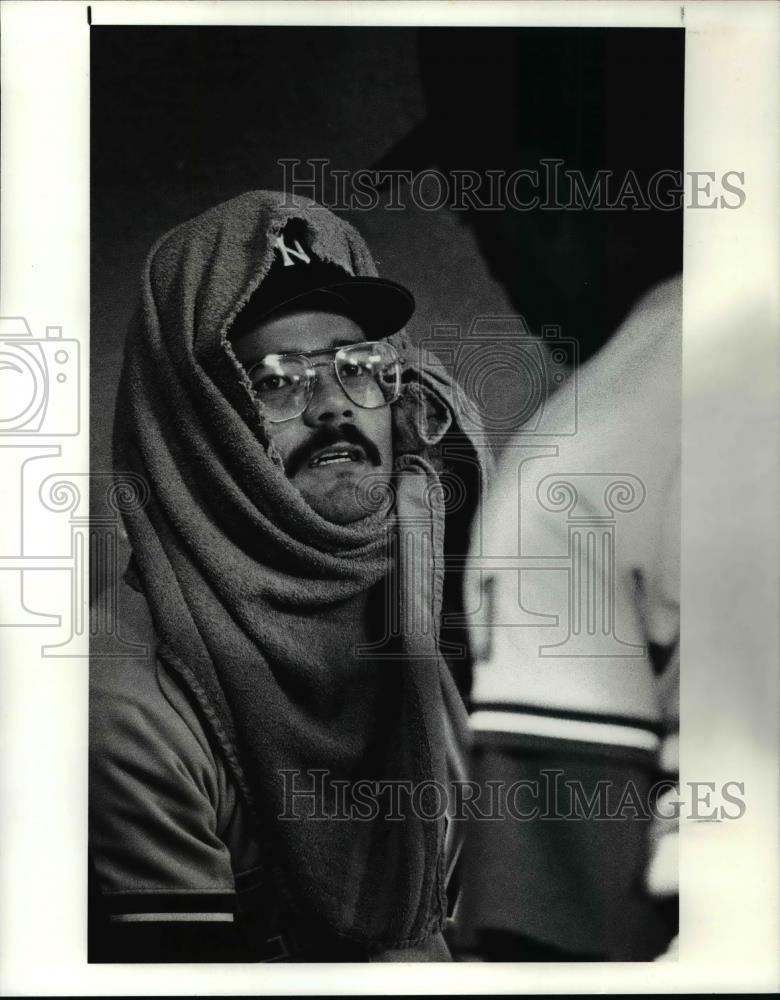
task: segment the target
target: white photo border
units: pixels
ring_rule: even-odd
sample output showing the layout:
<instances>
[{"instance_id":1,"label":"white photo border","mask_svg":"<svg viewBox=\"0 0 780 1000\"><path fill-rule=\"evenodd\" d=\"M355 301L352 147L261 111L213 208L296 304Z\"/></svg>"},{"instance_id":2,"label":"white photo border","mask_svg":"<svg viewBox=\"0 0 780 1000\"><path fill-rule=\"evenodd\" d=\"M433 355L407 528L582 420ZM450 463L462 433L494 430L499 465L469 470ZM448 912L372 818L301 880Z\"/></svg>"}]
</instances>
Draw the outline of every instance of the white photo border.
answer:
<instances>
[{"instance_id":1,"label":"white photo border","mask_svg":"<svg viewBox=\"0 0 780 1000\"><path fill-rule=\"evenodd\" d=\"M587 26L682 26L686 28L685 171L744 171L745 204L737 211L685 210L684 296L682 606L682 780L745 781L747 814L731 826L681 825L680 960L648 964L295 966L253 965L86 965L86 839L87 659L42 659L36 628L0 629L0 898L0 992L5 995L507 993L773 991L780 987L778 748L779 554L777 437L780 400L778 365L778 162L780 7L754 2L335 3L129 2L98 0L90 5L92 24L445 24ZM86 3L4 1L2 11L2 259L0 316L25 316L36 337L53 324L80 343L80 384L89 380L89 32ZM65 469L88 473L88 401L82 393L79 435L56 440Z\"/></svg>"}]
</instances>

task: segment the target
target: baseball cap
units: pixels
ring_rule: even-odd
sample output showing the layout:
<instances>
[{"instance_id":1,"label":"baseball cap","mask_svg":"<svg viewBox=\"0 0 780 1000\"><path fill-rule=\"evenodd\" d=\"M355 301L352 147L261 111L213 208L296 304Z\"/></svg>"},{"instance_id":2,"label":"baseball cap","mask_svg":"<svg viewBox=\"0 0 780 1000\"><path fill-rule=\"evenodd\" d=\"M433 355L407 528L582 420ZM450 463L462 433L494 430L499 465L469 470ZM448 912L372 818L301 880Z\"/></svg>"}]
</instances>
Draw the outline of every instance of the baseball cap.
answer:
<instances>
[{"instance_id":1,"label":"baseball cap","mask_svg":"<svg viewBox=\"0 0 780 1000\"><path fill-rule=\"evenodd\" d=\"M275 315L295 309L327 309L345 314L359 325L368 338L381 338L397 332L405 326L415 309L414 297L406 288L392 281L376 277L352 275L337 264L319 259L298 239L292 238L285 231L274 239L274 260L265 278L237 317L229 332L230 339L235 340L261 322Z\"/></svg>"}]
</instances>

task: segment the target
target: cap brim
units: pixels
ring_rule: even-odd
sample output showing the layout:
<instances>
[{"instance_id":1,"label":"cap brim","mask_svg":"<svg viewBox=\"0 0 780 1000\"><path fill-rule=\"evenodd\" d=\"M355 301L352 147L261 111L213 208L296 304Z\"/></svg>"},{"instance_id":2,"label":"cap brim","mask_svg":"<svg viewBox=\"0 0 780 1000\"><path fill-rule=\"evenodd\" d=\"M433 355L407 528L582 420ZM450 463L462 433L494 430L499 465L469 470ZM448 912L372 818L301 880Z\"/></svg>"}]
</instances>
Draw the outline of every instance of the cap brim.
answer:
<instances>
[{"instance_id":1,"label":"cap brim","mask_svg":"<svg viewBox=\"0 0 780 1000\"><path fill-rule=\"evenodd\" d=\"M345 302L347 314L356 321L369 337L385 337L400 331L408 322L415 310L415 300L411 293L401 285L386 279L363 276L354 276L308 289L274 305L265 316L273 315L299 306L303 307L307 300L316 298L321 293L331 293Z\"/></svg>"}]
</instances>

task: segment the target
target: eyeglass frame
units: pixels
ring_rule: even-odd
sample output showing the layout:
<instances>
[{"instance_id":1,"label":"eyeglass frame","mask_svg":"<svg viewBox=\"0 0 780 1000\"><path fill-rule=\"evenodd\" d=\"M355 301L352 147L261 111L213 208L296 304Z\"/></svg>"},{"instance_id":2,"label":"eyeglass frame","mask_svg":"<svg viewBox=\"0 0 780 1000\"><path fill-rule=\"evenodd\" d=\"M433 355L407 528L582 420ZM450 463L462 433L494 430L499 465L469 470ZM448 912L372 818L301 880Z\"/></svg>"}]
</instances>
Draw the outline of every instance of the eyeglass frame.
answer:
<instances>
[{"instance_id":1,"label":"eyeglass frame","mask_svg":"<svg viewBox=\"0 0 780 1000\"><path fill-rule=\"evenodd\" d=\"M295 419L305 413L313 398L317 380L316 368L332 366L335 377L340 389L351 402L362 409L374 410L389 406L397 401L402 391L402 368L406 361L405 357L399 354L396 348L386 340L376 341L360 341L335 347L307 353L301 352L290 352L282 353L270 352L252 364L247 370L248 377L252 382L252 372L272 357L280 361L290 358L298 359L303 362L307 383L305 394L305 403L299 412L287 417L275 419L269 415L265 415L268 422L276 424ZM392 351L396 358L390 363L396 366L395 388L392 398L385 400L377 406L365 406L355 401L344 386L336 366L337 354L346 349L356 347L371 347L379 344L385 349ZM333 354L329 361L312 362L312 358L325 354Z\"/></svg>"}]
</instances>

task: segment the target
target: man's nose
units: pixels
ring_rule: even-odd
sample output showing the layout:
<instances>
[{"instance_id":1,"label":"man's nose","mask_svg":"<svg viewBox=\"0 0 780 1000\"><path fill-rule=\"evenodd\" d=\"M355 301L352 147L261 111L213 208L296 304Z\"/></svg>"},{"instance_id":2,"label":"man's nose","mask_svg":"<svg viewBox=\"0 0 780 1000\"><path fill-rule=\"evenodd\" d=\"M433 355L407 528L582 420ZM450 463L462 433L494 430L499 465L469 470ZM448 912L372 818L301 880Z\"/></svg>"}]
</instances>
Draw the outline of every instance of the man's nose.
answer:
<instances>
[{"instance_id":1,"label":"man's nose","mask_svg":"<svg viewBox=\"0 0 780 1000\"><path fill-rule=\"evenodd\" d=\"M314 426L354 419L354 405L345 393L338 381L334 372L320 369L317 374L312 397L304 414L304 422L310 426Z\"/></svg>"}]
</instances>

